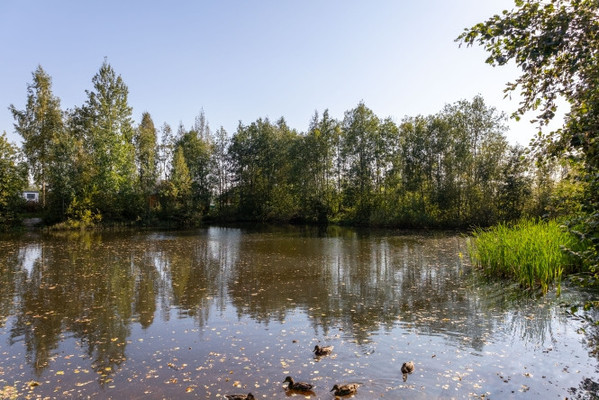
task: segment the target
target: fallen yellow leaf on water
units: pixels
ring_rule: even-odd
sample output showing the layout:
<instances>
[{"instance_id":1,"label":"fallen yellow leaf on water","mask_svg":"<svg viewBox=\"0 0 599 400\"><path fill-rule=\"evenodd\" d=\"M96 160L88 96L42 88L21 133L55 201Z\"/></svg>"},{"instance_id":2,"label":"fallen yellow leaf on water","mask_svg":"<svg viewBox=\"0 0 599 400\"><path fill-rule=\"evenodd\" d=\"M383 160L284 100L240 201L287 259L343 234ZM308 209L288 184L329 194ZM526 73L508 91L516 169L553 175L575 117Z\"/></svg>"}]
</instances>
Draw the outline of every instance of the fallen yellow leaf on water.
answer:
<instances>
[{"instance_id":1,"label":"fallen yellow leaf on water","mask_svg":"<svg viewBox=\"0 0 599 400\"><path fill-rule=\"evenodd\" d=\"M192 387L187 387L186 390L187 393L189 393L193 391L195 389Z\"/></svg>"},{"instance_id":2,"label":"fallen yellow leaf on water","mask_svg":"<svg viewBox=\"0 0 599 400\"><path fill-rule=\"evenodd\" d=\"M57 370L56 375L64 375L64 371L58 371Z\"/></svg>"}]
</instances>

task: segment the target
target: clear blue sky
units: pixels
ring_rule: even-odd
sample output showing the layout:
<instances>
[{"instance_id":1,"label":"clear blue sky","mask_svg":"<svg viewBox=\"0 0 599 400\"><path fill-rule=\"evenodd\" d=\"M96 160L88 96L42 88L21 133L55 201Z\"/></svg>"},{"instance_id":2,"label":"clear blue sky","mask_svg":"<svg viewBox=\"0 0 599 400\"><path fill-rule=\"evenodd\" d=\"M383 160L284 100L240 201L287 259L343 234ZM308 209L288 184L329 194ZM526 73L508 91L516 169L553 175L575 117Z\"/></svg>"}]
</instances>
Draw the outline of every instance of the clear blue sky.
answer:
<instances>
[{"instance_id":1,"label":"clear blue sky","mask_svg":"<svg viewBox=\"0 0 599 400\"><path fill-rule=\"evenodd\" d=\"M283 116L292 128L305 132L315 110L329 109L332 116L339 119L362 100L380 117L391 116L397 123L405 116L437 113L446 104L481 94L489 104L509 114L516 108L518 102L503 99L503 87L518 73L514 67L493 68L483 63L486 56L482 49L460 47L453 41L465 28L513 6L513 0L427 0L419 1L379 0L357 1L352 0L192 1L91 1L1 0L0 5L0 35L3 39L0 54L0 131L5 130L14 143L21 139L14 132L9 104L24 109L27 86L38 63L52 76L54 94L60 98L63 109L81 105L86 99L85 91L92 88L91 79L98 71L105 57L127 85L135 123L139 123L142 112L149 111L157 128L167 121L175 131L180 121L189 128L202 108L212 129L222 126L232 135L239 121L248 124L260 117L275 119ZM511 121L509 141L526 145L536 130L527 121Z\"/></svg>"}]
</instances>

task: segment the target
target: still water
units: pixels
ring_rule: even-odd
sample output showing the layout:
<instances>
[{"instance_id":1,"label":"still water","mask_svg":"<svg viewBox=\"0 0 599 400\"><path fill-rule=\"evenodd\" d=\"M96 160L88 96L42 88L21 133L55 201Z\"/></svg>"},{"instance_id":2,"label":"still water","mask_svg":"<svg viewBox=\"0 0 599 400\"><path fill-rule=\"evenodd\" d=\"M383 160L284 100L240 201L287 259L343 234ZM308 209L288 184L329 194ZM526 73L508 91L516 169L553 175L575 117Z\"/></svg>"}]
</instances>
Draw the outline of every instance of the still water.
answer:
<instances>
[{"instance_id":1,"label":"still water","mask_svg":"<svg viewBox=\"0 0 599 400\"><path fill-rule=\"evenodd\" d=\"M0 239L0 398L223 398L225 394L251 392L258 398L284 398L298 395L286 392L282 383L286 376L316 385L311 399L334 399L331 389L335 383L360 382L356 398L445 398L592 398L597 380L598 362L593 333L578 314L571 314L564 304L579 303L583 294L567 286L560 297L531 298L515 289L481 283L469 267L465 238L458 235L360 231L348 229L276 228L248 229L212 227L191 232L102 233L46 235L34 233ZM333 355L315 359L312 350L315 345L334 345ZM400 368L403 362L413 360L416 370L404 380Z\"/></svg>"}]
</instances>

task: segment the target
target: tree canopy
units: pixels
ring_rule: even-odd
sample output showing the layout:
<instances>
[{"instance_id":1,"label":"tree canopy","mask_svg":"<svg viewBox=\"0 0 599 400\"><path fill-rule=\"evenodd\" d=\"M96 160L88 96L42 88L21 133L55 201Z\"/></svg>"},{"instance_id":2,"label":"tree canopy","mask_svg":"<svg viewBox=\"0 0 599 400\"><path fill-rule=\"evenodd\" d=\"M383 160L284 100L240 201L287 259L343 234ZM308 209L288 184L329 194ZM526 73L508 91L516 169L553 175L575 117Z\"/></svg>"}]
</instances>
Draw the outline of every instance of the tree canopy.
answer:
<instances>
[{"instance_id":1,"label":"tree canopy","mask_svg":"<svg viewBox=\"0 0 599 400\"><path fill-rule=\"evenodd\" d=\"M576 177L584 188L582 200L582 214L570 220L572 229L583 240L593 244L583 253L579 254L583 260L596 267L599 263L599 42L599 2L595 0L516 0L514 9L495 16L468 29L456 39L468 45L479 44L490 54L486 62L492 65L503 65L512 61L521 69L521 75L513 82L507 84L506 92L519 91L522 100L514 115L518 117L529 111L537 112L537 121L542 127L553 119L560 104L559 100L564 99L568 108L563 126L556 131L538 135L535 144L538 151L546 151L557 156L566 156L577 165L581 173Z\"/></svg>"},{"instance_id":2,"label":"tree canopy","mask_svg":"<svg viewBox=\"0 0 599 400\"><path fill-rule=\"evenodd\" d=\"M213 133L202 110L190 128L180 124L176 133L165 122L158 131L149 112L142 113L140 122L134 126L125 80L105 61L93 78L84 105L62 112L55 97L53 115L62 118L47 143L45 181L48 185L49 200L45 216L48 223L65 221L81 227L99 221L193 225L207 219L226 220L325 223L329 222L402 227L465 227L487 225L528 215L539 216L551 209L555 179L536 180L534 167L522 149L510 146L505 137L505 115L486 104L481 95L449 104L433 115L407 116L399 122L378 115L363 102L345 112L341 120L334 119L327 110L315 113L305 133L288 126L284 118L273 121L265 117L246 124L241 122L231 136L222 127ZM37 136L23 133L24 147L35 147ZM50 80L40 67L36 73ZM20 112L14 114L20 128Z\"/></svg>"},{"instance_id":3,"label":"tree canopy","mask_svg":"<svg viewBox=\"0 0 599 400\"><path fill-rule=\"evenodd\" d=\"M42 189L42 206L46 201L46 186L48 179L48 171L51 160L51 149L55 141L60 134L63 128L62 112L60 106L60 100L53 94L51 77L39 65L33 73L33 82L27 86L27 102L24 110L18 110L13 104L9 108L15 120L15 129L24 139L23 150L29 162L34 180Z\"/></svg>"},{"instance_id":4,"label":"tree canopy","mask_svg":"<svg viewBox=\"0 0 599 400\"><path fill-rule=\"evenodd\" d=\"M5 131L0 137L0 226L4 226L11 223L15 222L18 209L17 206L21 198L22 192L25 188L27 183L27 169L25 164L21 162L19 150L13 145L8 142Z\"/></svg>"}]
</instances>

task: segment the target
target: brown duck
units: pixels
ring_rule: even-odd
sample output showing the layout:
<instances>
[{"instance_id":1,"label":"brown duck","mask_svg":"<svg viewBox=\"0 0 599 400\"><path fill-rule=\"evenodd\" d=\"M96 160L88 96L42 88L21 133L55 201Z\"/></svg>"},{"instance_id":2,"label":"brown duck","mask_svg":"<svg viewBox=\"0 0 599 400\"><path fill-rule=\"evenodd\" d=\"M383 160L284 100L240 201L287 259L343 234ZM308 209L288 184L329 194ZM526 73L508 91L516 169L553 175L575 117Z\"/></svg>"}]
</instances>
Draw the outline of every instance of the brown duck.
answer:
<instances>
[{"instance_id":1,"label":"brown duck","mask_svg":"<svg viewBox=\"0 0 599 400\"><path fill-rule=\"evenodd\" d=\"M324 356L329 355L332 353L334 346L320 346L316 345L314 348L313 352L314 352L316 356Z\"/></svg>"},{"instance_id":2,"label":"brown duck","mask_svg":"<svg viewBox=\"0 0 599 400\"><path fill-rule=\"evenodd\" d=\"M287 376L283 382L284 383L288 383L287 389L290 390L301 392L308 392L312 390L314 386L312 384L304 382L294 382L294 381L291 376Z\"/></svg>"},{"instance_id":3,"label":"brown duck","mask_svg":"<svg viewBox=\"0 0 599 400\"><path fill-rule=\"evenodd\" d=\"M403 379L403 382L406 382L409 374L410 374L414 371L415 367L413 362L411 361L410 361L402 364L401 370Z\"/></svg>"},{"instance_id":4,"label":"brown duck","mask_svg":"<svg viewBox=\"0 0 599 400\"><path fill-rule=\"evenodd\" d=\"M414 371L415 367L414 363L411 361L410 361L402 364L401 371L404 374L410 374Z\"/></svg>"},{"instance_id":5,"label":"brown duck","mask_svg":"<svg viewBox=\"0 0 599 400\"><path fill-rule=\"evenodd\" d=\"M255 397L251 394L253 393L248 393L247 395L241 394L225 395L226 398L230 400L255 400Z\"/></svg>"},{"instance_id":6,"label":"brown duck","mask_svg":"<svg viewBox=\"0 0 599 400\"><path fill-rule=\"evenodd\" d=\"M339 385L335 384L331 391L334 391L334 395L337 396L345 396L352 395L356 393L359 386L359 384L355 383L348 383L350 384Z\"/></svg>"}]
</instances>

